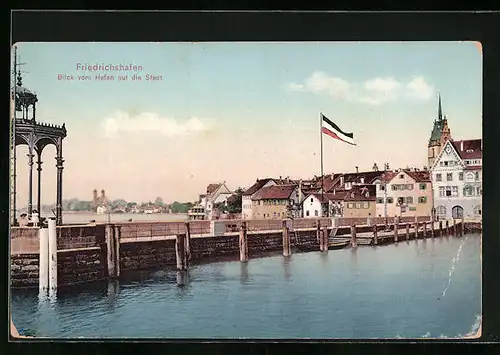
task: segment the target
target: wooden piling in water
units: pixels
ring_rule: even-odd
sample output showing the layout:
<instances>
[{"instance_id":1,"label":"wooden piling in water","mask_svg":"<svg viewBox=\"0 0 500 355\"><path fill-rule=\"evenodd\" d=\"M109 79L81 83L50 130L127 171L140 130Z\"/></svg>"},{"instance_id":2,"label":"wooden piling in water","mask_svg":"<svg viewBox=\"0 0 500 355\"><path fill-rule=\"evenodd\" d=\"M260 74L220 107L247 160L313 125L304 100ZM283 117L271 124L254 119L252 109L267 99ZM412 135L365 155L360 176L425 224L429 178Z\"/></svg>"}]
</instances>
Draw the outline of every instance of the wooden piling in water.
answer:
<instances>
[{"instance_id":1,"label":"wooden piling in water","mask_svg":"<svg viewBox=\"0 0 500 355\"><path fill-rule=\"evenodd\" d=\"M115 253L116 253L115 242L115 238L114 236L115 230L112 224L106 224L105 229L106 250L107 270L107 277L117 277L116 270L116 261L117 259Z\"/></svg>"},{"instance_id":2,"label":"wooden piling in water","mask_svg":"<svg viewBox=\"0 0 500 355\"><path fill-rule=\"evenodd\" d=\"M450 232L449 225L449 221L448 218L445 222L445 231L446 237L449 237L449 230Z\"/></svg>"},{"instance_id":3,"label":"wooden piling in water","mask_svg":"<svg viewBox=\"0 0 500 355\"><path fill-rule=\"evenodd\" d=\"M181 234L176 236L176 245L175 243L176 251L176 256L177 270L181 271L186 270L187 270L186 262L185 243L186 236L185 234Z\"/></svg>"},{"instance_id":4,"label":"wooden piling in water","mask_svg":"<svg viewBox=\"0 0 500 355\"><path fill-rule=\"evenodd\" d=\"M113 237L114 239L114 246L115 266L115 271L116 277L119 277L121 272L120 261L120 244L121 228L115 224L114 229Z\"/></svg>"},{"instance_id":5,"label":"wooden piling in water","mask_svg":"<svg viewBox=\"0 0 500 355\"><path fill-rule=\"evenodd\" d=\"M356 248L357 246L356 228L356 225L352 225L354 226L351 226L351 247Z\"/></svg>"},{"instance_id":6,"label":"wooden piling in water","mask_svg":"<svg viewBox=\"0 0 500 355\"><path fill-rule=\"evenodd\" d=\"M414 225L415 231L414 229L415 240L419 239L418 238L418 233L419 223L416 221Z\"/></svg>"},{"instance_id":7,"label":"wooden piling in water","mask_svg":"<svg viewBox=\"0 0 500 355\"><path fill-rule=\"evenodd\" d=\"M464 232L465 228L464 219L462 215L461 222L461 227L460 229L462 239L464 236Z\"/></svg>"},{"instance_id":8,"label":"wooden piling in water","mask_svg":"<svg viewBox=\"0 0 500 355\"><path fill-rule=\"evenodd\" d=\"M291 254L290 235L290 232L285 219L284 221L283 219L283 228L282 232L283 240L283 256L285 257L289 257Z\"/></svg>"},{"instance_id":9,"label":"wooden piling in water","mask_svg":"<svg viewBox=\"0 0 500 355\"><path fill-rule=\"evenodd\" d=\"M431 224L431 237L434 238L435 236L435 227L434 223L435 223L434 219L432 219Z\"/></svg>"},{"instance_id":10,"label":"wooden piling in water","mask_svg":"<svg viewBox=\"0 0 500 355\"><path fill-rule=\"evenodd\" d=\"M58 269L57 265L58 261L57 254L57 237L56 220L53 218L49 218L48 225L48 242L49 264L49 295L53 296L57 293L58 283Z\"/></svg>"},{"instance_id":11,"label":"wooden piling in water","mask_svg":"<svg viewBox=\"0 0 500 355\"><path fill-rule=\"evenodd\" d=\"M189 265L189 261L191 260L191 254L190 243L191 235L190 230L190 226L189 222L185 222L186 237L185 241L185 245L186 261L187 265Z\"/></svg>"},{"instance_id":12,"label":"wooden piling in water","mask_svg":"<svg viewBox=\"0 0 500 355\"><path fill-rule=\"evenodd\" d=\"M321 249L321 233L320 224L320 220L318 220L320 219L316 220L316 234L317 240L320 246L320 251Z\"/></svg>"},{"instance_id":13,"label":"wooden piling in water","mask_svg":"<svg viewBox=\"0 0 500 355\"><path fill-rule=\"evenodd\" d=\"M442 237L443 235L443 229L442 220L440 220L439 223L439 236Z\"/></svg>"},{"instance_id":14,"label":"wooden piling in water","mask_svg":"<svg viewBox=\"0 0 500 355\"><path fill-rule=\"evenodd\" d=\"M328 228L329 227L325 226L323 228L323 234L322 232L323 240L323 251L328 251L329 241L328 232Z\"/></svg>"},{"instance_id":15,"label":"wooden piling in water","mask_svg":"<svg viewBox=\"0 0 500 355\"><path fill-rule=\"evenodd\" d=\"M397 221L395 218L394 225L394 242L398 242L398 226Z\"/></svg>"},{"instance_id":16,"label":"wooden piling in water","mask_svg":"<svg viewBox=\"0 0 500 355\"><path fill-rule=\"evenodd\" d=\"M373 227L373 235L374 245L378 245L378 231L376 223Z\"/></svg>"},{"instance_id":17,"label":"wooden piling in water","mask_svg":"<svg viewBox=\"0 0 500 355\"><path fill-rule=\"evenodd\" d=\"M406 223L406 240L409 240L410 239L410 235L409 230L410 226L409 223Z\"/></svg>"},{"instance_id":18,"label":"wooden piling in water","mask_svg":"<svg viewBox=\"0 0 500 355\"><path fill-rule=\"evenodd\" d=\"M427 238L427 223L425 220L423 223L423 238Z\"/></svg>"},{"instance_id":19,"label":"wooden piling in water","mask_svg":"<svg viewBox=\"0 0 500 355\"><path fill-rule=\"evenodd\" d=\"M458 237L457 231L457 227L456 220L457 219L453 218L453 233L454 237Z\"/></svg>"},{"instance_id":20,"label":"wooden piling in water","mask_svg":"<svg viewBox=\"0 0 500 355\"><path fill-rule=\"evenodd\" d=\"M247 225L246 221L242 221L240 231L239 239L240 259L241 262L245 262L248 261L248 255L247 234Z\"/></svg>"}]
</instances>

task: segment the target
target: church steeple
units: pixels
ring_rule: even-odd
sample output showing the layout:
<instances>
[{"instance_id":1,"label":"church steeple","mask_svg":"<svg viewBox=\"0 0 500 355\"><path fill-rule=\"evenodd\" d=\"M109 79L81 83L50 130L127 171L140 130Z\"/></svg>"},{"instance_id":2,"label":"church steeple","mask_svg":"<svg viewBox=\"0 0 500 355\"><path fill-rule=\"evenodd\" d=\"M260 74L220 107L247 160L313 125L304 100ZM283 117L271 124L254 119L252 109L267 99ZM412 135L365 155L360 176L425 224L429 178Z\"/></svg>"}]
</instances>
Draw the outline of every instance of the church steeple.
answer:
<instances>
[{"instance_id":1,"label":"church steeple","mask_svg":"<svg viewBox=\"0 0 500 355\"><path fill-rule=\"evenodd\" d=\"M442 121L443 117L442 111L441 98L441 97L439 92L438 103L438 121Z\"/></svg>"}]
</instances>

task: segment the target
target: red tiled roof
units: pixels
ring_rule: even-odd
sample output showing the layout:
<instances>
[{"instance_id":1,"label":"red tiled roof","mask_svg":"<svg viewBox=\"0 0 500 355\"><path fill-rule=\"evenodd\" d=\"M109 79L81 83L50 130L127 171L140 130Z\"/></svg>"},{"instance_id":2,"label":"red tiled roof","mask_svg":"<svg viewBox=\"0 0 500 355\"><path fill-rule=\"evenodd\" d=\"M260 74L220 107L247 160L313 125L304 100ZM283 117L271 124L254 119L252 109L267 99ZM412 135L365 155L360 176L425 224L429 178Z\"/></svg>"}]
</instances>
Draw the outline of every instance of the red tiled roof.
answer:
<instances>
[{"instance_id":1,"label":"red tiled roof","mask_svg":"<svg viewBox=\"0 0 500 355\"><path fill-rule=\"evenodd\" d=\"M292 193L296 189L296 185L277 185L275 186L263 187L254 195L253 200L272 199L288 199Z\"/></svg>"},{"instance_id":2,"label":"red tiled roof","mask_svg":"<svg viewBox=\"0 0 500 355\"><path fill-rule=\"evenodd\" d=\"M265 178L263 179L257 179L257 181L243 193L243 195L248 196L252 195L261 189L264 185L273 180L272 178Z\"/></svg>"},{"instance_id":3,"label":"red tiled roof","mask_svg":"<svg viewBox=\"0 0 500 355\"><path fill-rule=\"evenodd\" d=\"M417 182L431 182L430 176L430 172L428 171L412 171L404 170L405 172Z\"/></svg>"},{"instance_id":4,"label":"red tiled roof","mask_svg":"<svg viewBox=\"0 0 500 355\"><path fill-rule=\"evenodd\" d=\"M480 165L469 165L464 168L466 170L481 170L482 168L482 166Z\"/></svg>"},{"instance_id":5,"label":"red tiled roof","mask_svg":"<svg viewBox=\"0 0 500 355\"><path fill-rule=\"evenodd\" d=\"M381 180L387 182L387 183L391 181L398 173L393 171L387 171L383 173L381 177Z\"/></svg>"},{"instance_id":6,"label":"red tiled roof","mask_svg":"<svg viewBox=\"0 0 500 355\"><path fill-rule=\"evenodd\" d=\"M452 143L462 159L475 159L482 158L481 139L476 139L472 140L453 141Z\"/></svg>"},{"instance_id":7,"label":"red tiled roof","mask_svg":"<svg viewBox=\"0 0 500 355\"><path fill-rule=\"evenodd\" d=\"M344 199L346 192L347 191L341 191L343 192L329 193L324 193L322 194L317 192L315 193L310 194L315 197L321 202L324 204L328 203L329 201L342 200Z\"/></svg>"},{"instance_id":8,"label":"red tiled roof","mask_svg":"<svg viewBox=\"0 0 500 355\"><path fill-rule=\"evenodd\" d=\"M374 185L356 185L352 187L352 189L347 192L344 199L347 201L375 201L376 199L376 189L375 191L376 186Z\"/></svg>"},{"instance_id":9,"label":"red tiled roof","mask_svg":"<svg viewBox=\"0 0 500 355\"><path fill-rule=\"evenodd\" d=\"M364 178L364 184L368 184L372 183L375 179L380 178L384 173L384 171L370 171L368 172L350 173L344 174L344 181L347 182L354 182L359 183L361 182L361 178Z\"/></svg>"},{"instance_id":10,"label":"red tiled roof","mask_svg":"<svg viewBox=\"0 0 500 355\"><path fill-rule=\"evenodd\" d=\"M209 184L207 187L206 193L209 195L216 191L220 186L222 184Z\"/></svg>"}]
</instances>

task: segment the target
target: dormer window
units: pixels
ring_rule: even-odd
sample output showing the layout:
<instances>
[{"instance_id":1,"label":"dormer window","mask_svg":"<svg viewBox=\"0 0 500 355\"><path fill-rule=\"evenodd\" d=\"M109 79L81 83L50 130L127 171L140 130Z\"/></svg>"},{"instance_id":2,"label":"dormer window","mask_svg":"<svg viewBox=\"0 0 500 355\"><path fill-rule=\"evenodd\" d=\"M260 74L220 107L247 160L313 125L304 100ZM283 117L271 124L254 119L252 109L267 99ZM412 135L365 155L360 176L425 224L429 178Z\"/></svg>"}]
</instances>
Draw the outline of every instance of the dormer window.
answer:
<instances>
[{"instance_id":1,"label":"dormer window","mask_svg":"<svg viewBox=\"0 0 500 355\"><path fill-rule=\"evenodd\" d=\"M404 179L404 174L400 174L399 178L402 179Z\"/></svg>"}]
</instances>

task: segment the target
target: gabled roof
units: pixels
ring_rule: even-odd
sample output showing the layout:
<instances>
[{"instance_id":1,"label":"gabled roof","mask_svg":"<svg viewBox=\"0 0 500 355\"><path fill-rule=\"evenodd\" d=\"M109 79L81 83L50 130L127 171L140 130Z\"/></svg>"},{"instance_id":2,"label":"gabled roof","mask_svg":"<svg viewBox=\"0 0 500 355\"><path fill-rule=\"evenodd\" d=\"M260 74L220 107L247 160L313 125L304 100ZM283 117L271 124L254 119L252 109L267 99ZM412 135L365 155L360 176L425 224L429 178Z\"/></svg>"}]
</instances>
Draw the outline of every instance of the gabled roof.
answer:
<instances>
[{"instance_id":1,"label":"gabled roof","mask_svg":"<svg viewBox=\"0 0 500 355\"><path fill-rule=\"evenodd\" d=\"M345 196L344 201L376 201L376 185L371 185L365 184L367 185L357 185L353 186L351 190L349 190Z\"/></svg>"},{"instance_id":2,"label":"gabled roof","mask_svg":"<svg viewBox=\"0 0 500 355\"><path fill-rule=\"evenodd\" d=\"M241 195L248 196L252 195L258 191L262 188L270 181L274 181L274 179L270 178L266 178L262 179L256 179L258 180Z\"/></svg>"},{"instance_id":3,"label":"gabled roof","mask_svg":"<svg viewBox=\"0 0 500 355\"><path fill-rule=\"evenodd\" d=\"M207 187L206 191L207 195L211 195L213 193L219 188L221 184L219 183L215 184L209 184Z\"/></svg>"},{"instance_id":4,"label":"gabled roof","mask_svg":"<svg viewBox=\"0 0 500 355\"><path fill-rule=\"evenodd\" d=\"M463 161L461 159L459 151L455 146L454 141L450 139L446 141L437 157L435 159L433 165L429 168L432 172L438 165L446 151L446 146L447 148L448 144L457 155L458 160L459 158L459 164L463 167L465 166Z\"/></svg>"},{"instance_id":5,"label":"gabled roof","mask_svg":"<svg viewBox=\"0 0 500 355\"><path fill-rule=\"evenodd\" d=\"M454 147L458 153L461 159L477 159L482 158L482 154L481 139L475 139L473 140L468 140L454 141L452 142Z\"/></svg>"},{"instance_id":6,"label":"gabled roof","mask_svg":"<svg viewBox=\"0 0 500 355\"><path fill-rule=\"evenodd\" d=\"M417 182L431 182L431 179L429 171L412 171L404 170L404 172L405 172Z\"/></svg>"},{"instance_id":7,"label":"gabled roof","mask_svg":"<svg viewBox=\"0 0 500 355\"><path fill-rule=\"evenodd\" d=\"M252 200L273 199L288 199L298 186L289 184L290 185L279 185L264 187L259 190L252 198Z\"/></svg>"}]
</instances>

